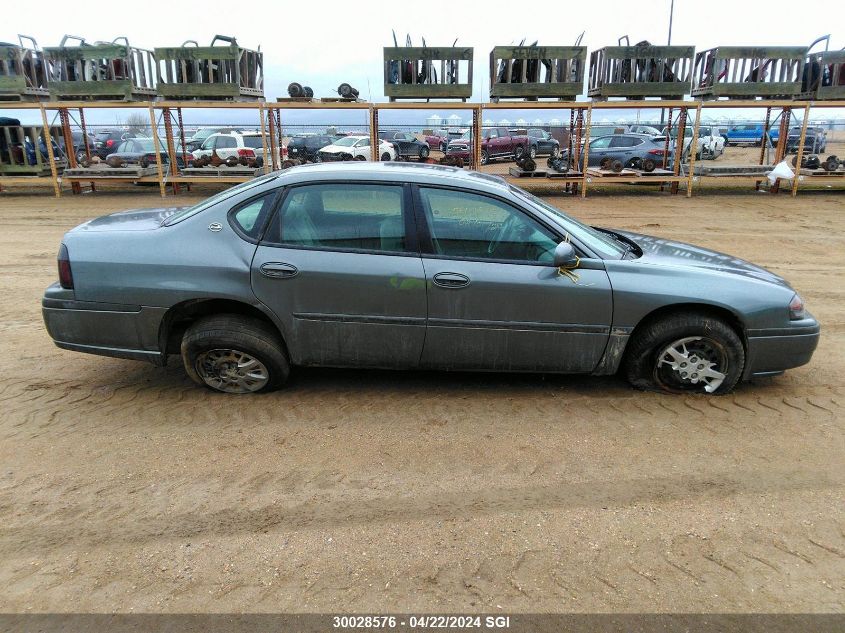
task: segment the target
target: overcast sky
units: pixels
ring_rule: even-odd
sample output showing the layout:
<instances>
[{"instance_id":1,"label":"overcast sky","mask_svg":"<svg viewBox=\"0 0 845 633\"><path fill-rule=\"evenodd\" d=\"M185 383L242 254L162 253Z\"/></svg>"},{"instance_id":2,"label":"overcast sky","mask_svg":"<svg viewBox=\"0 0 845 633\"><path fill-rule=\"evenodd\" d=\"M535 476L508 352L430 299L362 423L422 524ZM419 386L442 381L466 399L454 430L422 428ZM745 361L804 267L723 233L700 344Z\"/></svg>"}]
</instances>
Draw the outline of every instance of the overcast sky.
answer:
<instances>
[{"instance_id":1,"label":"overcast sky","mask_svg":"<svg viewBox=\"0 0 845 633\"><path fill-rule=\"evenodd\" d=\"M261 47L265 61L265 94L269 102L286 95L286 86L293 80L313 87L317 96L331 96L343 80L360 89L361 97L383 102L382 47L392 45L391 28L395 30L402 45L408 32L417 46L424 36L429 46L448 46L454 42L475 48L474 100L486 100L489 88L488 57L493 46L536 40L545 45L571 45L582 31L586 32L582 42L590 50L614 44L621 35L629 35L632 43L644 39L656 44L667 43L670 0L594 0L582 3L560 0L534 2L490 0L486 2L427 0L412 2L369 0L302 0L295 2L227 0L175 1L41 0L34 2L10 1L0 25L0 41L16 41L18 32L34 36L41 46L57 46L64 34L79 35L93 41L125 36L138 47L175 46L190 38L207 45L216 33L235 36L242 47ZM832 31L831 49L845 48L845 2L812 3L747 0L675 0L672 44L693 45L700 51L718 45L807 45L826 30Z\"/></svg>"}]
</instances>

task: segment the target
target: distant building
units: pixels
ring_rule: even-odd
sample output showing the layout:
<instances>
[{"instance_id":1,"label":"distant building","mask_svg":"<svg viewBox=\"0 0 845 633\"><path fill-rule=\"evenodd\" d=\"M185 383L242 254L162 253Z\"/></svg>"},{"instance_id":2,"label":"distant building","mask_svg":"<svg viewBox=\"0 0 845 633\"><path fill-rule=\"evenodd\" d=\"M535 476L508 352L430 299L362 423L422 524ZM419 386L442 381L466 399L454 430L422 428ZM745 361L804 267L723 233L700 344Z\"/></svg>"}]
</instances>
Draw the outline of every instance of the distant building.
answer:
<instances>
[{"instance_id":1,"label":"distant building","mask_svg":"<svg viewBox=\"0 0 845 633\"><path fill-rule=\"evenodd\" d=\"M441 127L443 119L439 114L434 113L427 117L426 122L426 126L431 129L436 129Z\"/></svg>"}]
</instances>

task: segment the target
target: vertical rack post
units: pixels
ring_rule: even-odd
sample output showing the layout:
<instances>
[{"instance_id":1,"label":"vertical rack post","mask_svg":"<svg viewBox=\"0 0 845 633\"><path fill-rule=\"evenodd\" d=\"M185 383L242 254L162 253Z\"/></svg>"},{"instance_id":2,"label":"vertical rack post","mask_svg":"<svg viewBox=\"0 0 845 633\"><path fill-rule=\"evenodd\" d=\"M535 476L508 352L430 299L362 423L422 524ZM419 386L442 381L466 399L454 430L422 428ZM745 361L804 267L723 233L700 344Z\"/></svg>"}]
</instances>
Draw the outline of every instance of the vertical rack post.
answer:
<instances>
[{"instance_id":1,"label":"vertical rack post","mask_svg":"<svg viewBox=\"0 0 845 633\"><path fill-rule=\"evenodd\" d=\"M688 108L685 106L679 107L678 124L678 137L676 143L675 158L673 166L673 175L676 179L679 176L683 158L683 151L685 140L685 132ZM677 194L679 186L679 182L674 179L670 186L670 193ZM697 138L692 138L690 145L690 154L694 154L697 149Z\"/></svg>"},{"instance_id":2,"label":"vertical rack post","mask_svg":"<svg viewBox=\"0 0 845 633\"><path fill-rule=\"evenodd\" d=\"M164 120L165 132L168 155L170 176L178 177L178 167L176 163L176 154L174 144L172 125L171 114L169 106L162 108L162 115ZM172 182L172 189L174 194L178 194L180 190L178 182Z\"/></svg>"},{"instance_id":3,"label":"vertical rack post","mask_svg":"<svg viewBox=\"0 0 845 633\"><path fill-rule=\"evenodd\" d=\"M589 149L590 131L593 105L591 102L587 107L586 123L584 125L584 132L583 155L581 162L583 166L581 195L582 199L586 198L587 190L587 184L588 180L587 176L589 155ZM583 120L583 110L579 110L579 118Z\"/></svg>"},{"instance_id":4,"label":"vertical rack post","mask_svg":"<svg viewBox=\"0 0 845 633\"><path fill-rule=\"evenodd\" d=\"M69 113L66 107L60 107L58 110L61 123L63 136L66 148L73 148L72 133L70 126L70 118ZM77 163L75 153L71 150L67 158L69 168L77 168ZM81 185L75 181L71 185L73 194L81 194Z\"/></svg>"},{"instance_id":5,"label":"vertical rack post","mask_svg":"<svg viewBox=\"0 0 845 633\"><path fill-rule=\"evenodd\" d=\"M265 110L263 102L259 102L259 108L260 122L262 145L264 157L263 172L266 174L270 172L270 168L275 164L275 157L268 154L267 132L265 118Z\"/></svg>"},{"instance_id":6,"label":"vertical rack post","mask_svg":"<svg viewBox=\"0 0 845 633\"><path fill-rule=\"evenodd\" d=\"M276 138L277 132L276 128L275 113L273 109L267 109L267 115L269 131L270 145L270 158L273 172L279 169L277 158L281 156L281 143L278 143ZM262 115L262 123L264 119Z\"/></svg>"},{"instance_id":7,"label":"vertical rack post","mask_svg":"<svg viewBox=\"0 0 845 633\"><path fill-rule=\"evenodd\" d=\"M379 150L378 125L378 107L375 105L371 105L369 111L369 124L370 148L371 160L374 162L380 158L378 148Z\"/></svg>"},{"instance_id":8,"label":"vertical rack post","mask_svg":"<svg viewBox=\"0 0 845 633\"><path fill-rule=\"evenodd\" d=\"M151 128L151 133L155 150L157 172L159 188L161 197L166 197L166 192L165 183L162 163L162 159L160 151L160 143L154 109L151 102L149 105L149 113Z\"/></svg>"},{"instance_id":9,"label":"vertical rack post","mask_svg":"<svg viewBox=\"0 0 845 633\"><path fill-rule=\"evenodd\" d=\"M43 102L39 104L42 118L44 140L46 144L48 156L50 162L51 174L53 182L54 193L57 198L61 196L61 190L59 184L58 175L53 148L52 137L50 130L45 107Z\"/></svg>"},{"instance_id":10,"label":"vertical rack post","mask_svg":"<svg viewBox=\"0 0 845 633\"><path fill-rule=\"evenodd\" d=\"M471 157L472 164L470 169L479 170L481 163L481 140L482 112L480 106L475 106L472 111L473 133L473 149Z\"/></svg>"},{"instance_id":11,"label":"vertical rack post","mask_svg":"<svg viewBox=\"0 0 845 633\"><path fill-rule=\"evenodd\" d=\"M792 197L796 197L801 171L801 165L804 152L806 132L808 127L810 112L810 103L808 102L804 108L804 112L801 133L797 150L795 173L793 180L791 193Z\"/></svg>"},{"instance_id":12,"label":"vertical rack post","mask_svg":"<svg viewBox=\"0 0 845 633\"><path fill-rule=\"evenodd\" d=\"M693 137L692 141L695 145L696 151L692 151L690 155L689 166L689 172L687 176L687 186L686 197L690 198L692 194L693 179L695 163L696 159L701 117L701 104L700 102L696 105L695 114L695 120L693 128Z\"/></svg>"}]
</instances>

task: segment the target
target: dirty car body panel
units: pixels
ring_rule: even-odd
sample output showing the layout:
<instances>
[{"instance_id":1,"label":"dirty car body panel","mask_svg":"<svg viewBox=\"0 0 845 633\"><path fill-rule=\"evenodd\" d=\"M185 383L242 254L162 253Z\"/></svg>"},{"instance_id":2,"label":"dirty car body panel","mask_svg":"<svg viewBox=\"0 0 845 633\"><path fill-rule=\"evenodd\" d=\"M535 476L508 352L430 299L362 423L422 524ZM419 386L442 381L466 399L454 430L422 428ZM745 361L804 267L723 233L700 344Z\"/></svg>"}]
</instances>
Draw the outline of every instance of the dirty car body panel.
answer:
<instances>
[{"instance_id":1,"label":"dirty car body panel","mask_svg":"<svg viewBox=\"0 0 845 633\"><path fill-rule=\"evenodd\" d=\"M63 239L73 276L72 289L55 283L46 290L42 305L47 331L60 348L163 364L178 349L168 344L173 325L190 307L216 301L261 316L277 330L293 365L451 369L609 374L616 373L635 328L662 311L692 307L725 314L741 335L747 353L743 377L776 373L808 362L819 339L819 324L808 314L792 320L787 309L796 292L779 276L736 258L675 241L588 227L499 178L442 166L399 163L346 163L292 168L267 175L221 193L193 208L126 211L92 220L68 232ZM310 188L369 188L361 201L389 192L390 205L364 208L356 223L336 224L336 235L316 235L307 216L293 207L296 194ZM569 240L579 256L578 267L564 274L549 262L552 247ZM259 198L266 200L247 233L234 219L233 213ZM343 196L323 194L320 214L338 213L331 205ZM539 244L535 260L526 256L525 244ZM489 205L489 217L473 218L474 209ZM528 232L507 233L521 222ZM524 240L501 237L525 234Z\"/></svg>"}]
</instances>

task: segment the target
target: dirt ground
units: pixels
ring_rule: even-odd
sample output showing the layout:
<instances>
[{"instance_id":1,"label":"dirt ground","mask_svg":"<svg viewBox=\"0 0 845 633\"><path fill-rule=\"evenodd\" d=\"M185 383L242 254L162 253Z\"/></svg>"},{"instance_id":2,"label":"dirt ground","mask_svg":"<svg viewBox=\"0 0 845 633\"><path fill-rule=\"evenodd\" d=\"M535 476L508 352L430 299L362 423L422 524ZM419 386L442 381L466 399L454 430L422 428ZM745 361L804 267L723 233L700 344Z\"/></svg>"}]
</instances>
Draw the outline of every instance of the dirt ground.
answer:
<instances>
[{"instance_id":1,"label":"dirt ground","mask_svg":"<svg viewBox=\"0 0 845 633\"><path fill-rule=\"evenodd\" d=\"M691 199L663 194L556 198L554 202L586 221L699 243L753 260L792 280L823 325L822 343L810 365L718 398L668 396L634 392L619 378L297 370L288 389L250 398L217 395L191 385L178 362L166 368L63 351L53 346L42 325L39 304L43 288L55 279L55 253L63 232L87 218L117 210L161 205L157 190L53 198L46 194L0 194L0 331L0 401L0 611L186 612L223 611L824 612L845 610L845 198L839 193L699 195ZM178 198L183 204L202 197L197 193Z\"/></svg>"}]
</instances>

